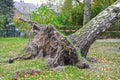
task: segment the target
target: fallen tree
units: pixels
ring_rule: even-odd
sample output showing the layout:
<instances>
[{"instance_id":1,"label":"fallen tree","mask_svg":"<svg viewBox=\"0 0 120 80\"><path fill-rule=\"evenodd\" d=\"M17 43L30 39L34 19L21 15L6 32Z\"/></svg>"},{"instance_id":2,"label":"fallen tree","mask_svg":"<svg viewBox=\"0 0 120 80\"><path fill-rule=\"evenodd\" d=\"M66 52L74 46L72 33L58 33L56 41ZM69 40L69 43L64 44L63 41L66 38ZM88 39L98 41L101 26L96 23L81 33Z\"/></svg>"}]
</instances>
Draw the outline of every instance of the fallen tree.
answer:
<instances>
[{"instance_id":1,"label":"fallen tree","mask_svg":"<svg viewBox=\"0 0 120 80\"><path fill-rule=\"evenodd\" d=\"M89 63L84 57L88 56L87 55L87 53L91 44L96 40L99 35L103 33L107 29L118 20L119 20L120 16L120 0L118 0L112 5L103 11L89 22L84 26L83 27L83 28L79 30L75 33L69 36L65 36L60 33L54 26L43 26L45 27L40 26L35 23L31 21L26 21L22 19L21 20L25 22L29 23L32 25L32 29L36 34L33 39L33 40L29 42L28 46L26 48L27 53L31 54L27 57L23 56L24 57L13 58L8 61L11 62L12 62L17 59L26 59L41 58L45 58L47 61L50 68L53 68L59 66L70 65L74 65L80 68L90 68Z\"/></svg>"}]
</instances>

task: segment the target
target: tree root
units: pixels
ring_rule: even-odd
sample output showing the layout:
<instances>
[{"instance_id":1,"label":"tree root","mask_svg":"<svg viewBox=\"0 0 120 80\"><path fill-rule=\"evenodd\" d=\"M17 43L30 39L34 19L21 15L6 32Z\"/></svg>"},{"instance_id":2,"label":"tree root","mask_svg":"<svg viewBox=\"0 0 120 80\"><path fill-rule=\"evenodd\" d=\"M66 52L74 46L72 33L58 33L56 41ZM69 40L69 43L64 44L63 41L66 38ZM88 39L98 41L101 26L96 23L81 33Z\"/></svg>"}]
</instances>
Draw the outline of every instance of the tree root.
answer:
<instances>
[{"instance_id":1,"label":"tree root","mask_svg":"<svg viewBox=\"0 0 120 80\"><path fill-rule=\"evenodd\" d=\"M8 61L8 63L12 63L16 60L18 59L23 60L28 60L34 58L34 56L32 55L30 55L26 57L26 55L21 55L23 56L19 56L14 58L10 58Z\"/></svg>"}]
</instances>

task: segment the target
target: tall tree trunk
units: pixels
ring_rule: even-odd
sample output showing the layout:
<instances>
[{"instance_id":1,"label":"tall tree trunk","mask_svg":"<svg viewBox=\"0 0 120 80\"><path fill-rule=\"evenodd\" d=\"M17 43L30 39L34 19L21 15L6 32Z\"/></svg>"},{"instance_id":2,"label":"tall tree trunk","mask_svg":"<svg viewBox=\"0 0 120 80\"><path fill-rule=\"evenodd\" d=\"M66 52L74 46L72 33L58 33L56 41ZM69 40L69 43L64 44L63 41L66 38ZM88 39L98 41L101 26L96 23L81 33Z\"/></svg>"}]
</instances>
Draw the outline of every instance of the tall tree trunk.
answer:
<instances>
[{"instance_id":1,"label":"tall tree trunk","mask_svg":"<svg viewBox=\"0 0 120 80\"><path fill-rule=\"evenodd\" d=\"M91 15L91 0L84 0L84 14L83 25L84 25L90 21Z\"/></svg>"},{"instance_id":2,"label":"tall tree trunk","mask_svg":"<svg viewBox=\"0 0 120 80\"><path fill-rule=\"evenodd\" d=\"M82 56L85 57L87 56L87 53L91 44L96 40L98 36L102 34L102 33L106 31L106 29L107 29L114 23L118 20L119 20L120 16L120 0L117 0L115 3L103 11L94 18L89 22L85 25L82 27L84 28L82 28L75 33L69 36L69 38L73 40L73 42L75 45L80 51Z\"/></svg>"}]
</instances>

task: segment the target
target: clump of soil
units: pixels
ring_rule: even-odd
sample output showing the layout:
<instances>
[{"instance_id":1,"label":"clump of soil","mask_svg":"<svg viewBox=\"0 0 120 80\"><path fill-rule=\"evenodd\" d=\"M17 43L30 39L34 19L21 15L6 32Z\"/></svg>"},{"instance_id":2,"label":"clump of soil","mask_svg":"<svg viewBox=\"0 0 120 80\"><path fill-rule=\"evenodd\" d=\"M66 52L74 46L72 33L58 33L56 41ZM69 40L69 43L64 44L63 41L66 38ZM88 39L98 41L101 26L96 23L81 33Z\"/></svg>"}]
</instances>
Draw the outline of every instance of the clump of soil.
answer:
<instances>
[{"instance_id":1,"label":"clump of soil","mask_svg":"<svg viewBox=\"0 0 120 80\"><path fill-rule=\"evenodd\" d=\"M20 77L23 77L36 75L41 73L41 71L37 69L25 69L27 70L17 71L14 73L14 76L12 80L19 80Z\"/></svg>"}]
</instances>

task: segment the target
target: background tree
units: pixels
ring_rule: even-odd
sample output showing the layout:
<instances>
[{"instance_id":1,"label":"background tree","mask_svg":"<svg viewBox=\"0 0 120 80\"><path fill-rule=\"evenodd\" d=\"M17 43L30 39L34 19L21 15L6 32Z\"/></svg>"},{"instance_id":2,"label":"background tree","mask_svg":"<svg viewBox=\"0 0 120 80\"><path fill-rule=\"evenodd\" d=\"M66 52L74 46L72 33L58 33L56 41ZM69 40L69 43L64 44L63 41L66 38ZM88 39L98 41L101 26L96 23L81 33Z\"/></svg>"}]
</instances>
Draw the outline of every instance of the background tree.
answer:
<instances>
[{"instance_id":1,"label":"background tree","mask_svg":"<svg viewBox=\"0 0 120 80\"><path fill-rule=\"evenodd\" d=\"M72 0L65 0L62 8L61 14L65 14L63 15L67 18L65 20L66 24L64 25L71 25L72 21L72 12L71 14L72 6Z\"/></svg>"},{"instance_id":2,"label":"background tree","mask_svg":"<svg viewBox=\"0 0 120 80\"><path fill-rule=\"evenodd\" d=\"M79 2L79 5L77 2L72 9L71 13L72 11L72 24L75 26L79 26L79 29L81 25L82 27L83 23L83 17L84 11L84 7L83 3Z\"/></svg>"},{"instance_id":3,"label":"background tree","mask_svg":"<svg viewBox=\"0 0 120 80\"><path fill-rule=\"evenodd\" d=\"M4 26L4 16L2 15L0 15L0 28L1 30Z\"/></svg>"},{"instance_id":4,"label":"background tree","mask_svg":"<svg viewBox=\"0 0 120 80\"><path fill-rule=\"evenodd\" d=\"M3 28L4 27L11 22L12 22L14 14L14 4L13 0L0 0L0 19L1 17L0 23L4 24L1 26Z\"/></svg>"},{"instance_id":5,"label":"background tree","mask_svg":"<svg viewBox=\"0 0 120 80\"><path fill-rule=\"evenodd\" d=\"M84 0L84 14L83 25L84 25L88 22L90 21L91 17L91 0Z\"/></svg>"}]
</instances>

